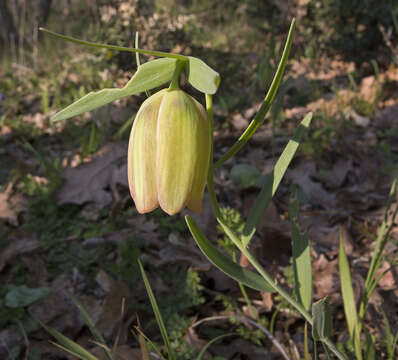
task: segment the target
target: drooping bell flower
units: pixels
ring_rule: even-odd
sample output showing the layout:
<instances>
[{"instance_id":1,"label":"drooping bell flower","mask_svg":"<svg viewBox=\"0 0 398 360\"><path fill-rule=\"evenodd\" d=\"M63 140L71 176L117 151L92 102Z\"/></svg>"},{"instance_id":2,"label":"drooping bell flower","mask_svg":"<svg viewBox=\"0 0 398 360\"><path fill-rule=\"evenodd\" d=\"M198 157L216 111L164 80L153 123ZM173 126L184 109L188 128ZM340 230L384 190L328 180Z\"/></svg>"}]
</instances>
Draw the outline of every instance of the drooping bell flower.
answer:
<instances>
[{"instance_id":1,"label":"drooping bell flower","mask_svg":"<svg viewBox=\"0 0 398 360\"><path fill-rule=\"evenodd\" d=\"M167 89L158 92L147 99L140 108L137 114L131 131L128 152L128 178L130 190L137 209L141 213L150 212L159 206L170 215L176 214L186 206L196 212L200 212L209 165L211 148L210 137L210 126L205 109L200 103L180 89Z\"/></svg>"}]
</instances>

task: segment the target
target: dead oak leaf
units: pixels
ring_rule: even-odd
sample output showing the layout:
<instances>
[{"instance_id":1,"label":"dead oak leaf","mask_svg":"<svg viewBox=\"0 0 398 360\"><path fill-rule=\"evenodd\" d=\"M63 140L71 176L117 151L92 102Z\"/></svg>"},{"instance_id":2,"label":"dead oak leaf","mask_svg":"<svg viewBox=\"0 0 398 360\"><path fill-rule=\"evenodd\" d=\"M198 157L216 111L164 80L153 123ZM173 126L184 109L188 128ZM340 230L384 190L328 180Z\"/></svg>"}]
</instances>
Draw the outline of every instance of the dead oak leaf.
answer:
<instances>
[{"instance_id":1,"label":"dead oak leaf","mask_svg":"<svg viewBox=\"0 0 398 360\"><path fill-rule=\"evenodd\" d=\"M65 183L58 193L57 200L58 204L67 204L65 203L82 204L92 202L99 208L109 205L112 201L112 195L106 188L114 189L117 183L127 187L127 171L119 170L125 166L127 151L127 142L117 142L105 146L96 154L91 162L74 168L68 168L65 172Z\"/></svg>"}]
</instances>

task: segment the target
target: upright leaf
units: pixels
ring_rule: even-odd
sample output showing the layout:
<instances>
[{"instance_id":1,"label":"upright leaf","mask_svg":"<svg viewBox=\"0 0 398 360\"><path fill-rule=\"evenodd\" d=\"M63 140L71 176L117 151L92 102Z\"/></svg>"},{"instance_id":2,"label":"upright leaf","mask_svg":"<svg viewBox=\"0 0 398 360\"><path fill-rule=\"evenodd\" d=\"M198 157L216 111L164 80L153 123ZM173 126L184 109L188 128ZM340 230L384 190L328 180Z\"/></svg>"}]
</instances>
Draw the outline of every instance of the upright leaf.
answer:
<instances>
[{"instance_id":1,"label":"upright leaf","mask_svg":"<svg viewBox=\"0 0 398 360\"><path fill-rule=\"evenodd\" d=\"M59 112L51 119L54 121L63 120L97 108L124 97L135 94L158 87L171 80L178 60L171 58L161 58L143 64L139 66L137 71L127 84L122 88L103 89L96 92L91 92Z\"/></svg>"},{"instance_id":2,"label":"upright leaf","mask_svg":"<svg viewBox=\"0 0 398 360\"><path fill-rule=\"evenodd\" d=\"M206 63L199 59L194 57L188 57L188 62L186 67L187 77L190 84L198 90L206 94L215 94L217 90L220 83L220 75L210 67Z\"/></svg>"},{"instance_id":3,"label":"upright leaf","mask_svg":"<svg viewBox=\"0 0 398 360\"><path fill-rule=\"evenodd\" d=\"M319 341L330 338L332 335L332 315L331 308L329 304L329 299L326 297L316 302L312 306L312 314L313 320L312 335L314 340Z\"/></svg>"},{"instance_id":4,"label":"upright leaf","mask_svg":"<svg viewBox=\"0 0 398 360\"><path fill-rule=\"evenodd\" d=\"M312 113L308 113L304 118L294 133L293 138L288 143L276 164L272 172L266 176L260 193L254 205L250 211L243 233L243 237L242 241L245 246L247 246L256 230L256 228L263 216L285 173L298 148L299 145L307 131L312 118Z\"/></svg>"},{"instance_id":5,"label":"upright leaf","mask_svg":"<svg viewBox=\"0 0 398 360\"><path fill-rule=\"evenodd\" d=\"M354 344L355 351L357 359L361 360L362 358L360 343L359 325L357 312L354 293L352 285L352 281L351 276L350 269L347 257L345 253L342 236L340 232L339 259L339 267L341 286L344 308L345 315L347 323L350 336Z\"/></svg>"}]
</instances>

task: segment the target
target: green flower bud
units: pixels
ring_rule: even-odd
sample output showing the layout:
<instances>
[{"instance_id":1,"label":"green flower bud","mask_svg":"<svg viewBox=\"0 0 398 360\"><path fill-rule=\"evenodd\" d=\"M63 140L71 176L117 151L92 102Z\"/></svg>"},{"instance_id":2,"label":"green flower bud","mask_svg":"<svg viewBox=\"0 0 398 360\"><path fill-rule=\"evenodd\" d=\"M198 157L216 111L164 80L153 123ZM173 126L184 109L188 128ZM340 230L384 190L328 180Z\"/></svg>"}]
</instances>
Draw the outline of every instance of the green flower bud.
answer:
<instances>
[{"instance_id":1,"label":"green flower bud","mask_svg":"<svg viewBox=\"0 0 398 360\"><path fill-rule=\"evenodd\" d=\"M206 111L200 103L180 89L162 90L148 98L142 105L137 114L131 131L128 152L128 178L130 191L138 211L142 213L150 212L159 206L170 215L176 214L186 206L196 212L200 212L209 165L211 148L210 126Z\"/></svg>"}]
</instances>

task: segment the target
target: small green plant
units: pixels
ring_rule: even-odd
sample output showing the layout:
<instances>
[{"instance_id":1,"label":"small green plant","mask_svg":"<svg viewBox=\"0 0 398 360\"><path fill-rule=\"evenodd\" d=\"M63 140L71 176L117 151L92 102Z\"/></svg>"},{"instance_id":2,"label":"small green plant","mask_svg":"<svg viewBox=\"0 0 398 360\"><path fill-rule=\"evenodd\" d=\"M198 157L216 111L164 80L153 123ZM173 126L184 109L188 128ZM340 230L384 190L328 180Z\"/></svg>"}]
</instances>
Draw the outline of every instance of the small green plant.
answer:
<instances>
[{"instance_id":1,"label":"small green plant","mask_svg":"<svg viewBox=\"0 0 398 360\"><path fill-rule=\"evenodd\" d=\"M342 237L340 236L339 265L343 299L345 315L353 350L357 359L360 360L364 358L367 359L372 348L372 338L367 335L365 345L366 353L363 352L363 347L361 335L364 330L365 315L371 295L375 290L379 282L388 270L383 272L381 275L377 275L377 271L382 266L384 249L390 239L390 234L394 224L394 220L398 213L398 207L394 209L391 208L392 203L398 201L397 181L395 180L392 185L387 205L385 216L380 228L376 241L376 245L367 274L365 284L364 291L359 301L359 305L357 306L352 285L351 274L349 263L344 248ZM387 347L390 354L394 354L397 340L392 335L388 322L386 323L387 335ZM386 317L383 318L386 322Z\"/></svg>"}]
</instances>

